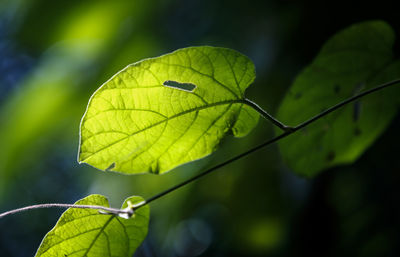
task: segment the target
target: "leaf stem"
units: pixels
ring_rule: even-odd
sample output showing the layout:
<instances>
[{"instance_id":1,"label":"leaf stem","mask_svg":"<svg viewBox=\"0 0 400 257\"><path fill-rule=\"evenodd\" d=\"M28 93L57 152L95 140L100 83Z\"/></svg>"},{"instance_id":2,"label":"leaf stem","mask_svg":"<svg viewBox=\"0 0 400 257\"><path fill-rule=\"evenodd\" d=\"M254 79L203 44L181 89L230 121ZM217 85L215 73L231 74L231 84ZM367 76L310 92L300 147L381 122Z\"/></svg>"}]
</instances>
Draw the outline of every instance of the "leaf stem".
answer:
<instances>
[{"instance_id":1,"label":"leaf stem","mask_svg":"<svg viewBox=\"0 0 400 257\"><path fill-rule=\"evenodd\" d=\"M255 110L267 120L268 120L273 124L278 127L282 130L286 132L287 131L289 131L293 129L292 127L287 126L268 113L268 112L263 109L255 103L248 99L244 99L242 102Z\"/></svg>"},{"instance_id":2,"label":"leaf stem","mask_svg":"<svg viewBox=\"0 0 400 257\"><path fill-rule=\"evenodd\" d=\"M164 191L149 198L143 202L139 204L134 207L135 210L168 194L208 174L220 168L244 157L258 150L274 143L284 138L305 127L321 118L338 109L344 106L349 103L356 101L356 100L372 93L383 89L390 86L400 83L400 79L396 79L373 88L349 98L337 104L318 114L306 121L301 123L294 127L286 127L285 132L271 139L236 156L209 169L170 188ZM254 104L255 107L259 107L258 106ZM251 101L248 102L251 103Z\"/></svg>"}]
</instances>

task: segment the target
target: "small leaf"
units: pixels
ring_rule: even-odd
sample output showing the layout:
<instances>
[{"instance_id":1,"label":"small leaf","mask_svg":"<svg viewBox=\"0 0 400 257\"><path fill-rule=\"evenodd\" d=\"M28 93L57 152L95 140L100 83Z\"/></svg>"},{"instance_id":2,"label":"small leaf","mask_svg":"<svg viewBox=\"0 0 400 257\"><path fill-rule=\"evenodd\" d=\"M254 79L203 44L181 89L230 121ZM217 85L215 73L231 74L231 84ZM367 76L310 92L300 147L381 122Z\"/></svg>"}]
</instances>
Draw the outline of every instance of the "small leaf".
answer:
<instances>
[{"instance_id":1,"label":"small leaf","mask_svg":"<svg viewBox=\"0 0 400 257\"><path fill-rule=\"evenodd\" d=\"M280 106L277 117L283 122L290 125L297 125L343 100L368 89L400 77L400 62L393 59L392 47L394 42L394 33L388 24L381 21L372 21L354 25L340 32L334 36L324 45L316 58L296 79ZM279 142L280 149L285 161L296 173L307 176L312 176L329 167L353 162L373 143L389 124L396 112L399 102L399 87L397 86L366 97L331 114L300 131L298 135L289 137Z\"/></svg>"},{"instance_id":2,"label":"small leaf","mask_svg":"<svg viewBox=\"0 0 400 257\"><path fill-rule=\"evenodd\" d=\"M220 141L230 132L237 137L243 137L252 130L257 123L259 116L257 112L243 102L245 89L252 83L255 77L254 65L247 57L233 50L214 47L191 47L178 50L172 53L155 58L147 59L128 66L113 77L97 90L91 98L81 124L79 162L89 164L102 170L109 170L127 173L140 173L144 172L163 173L177 166L203 157L215 151Z\"/></svg>"},{"instance_id":3,"label":"small leaf","mask_svg":"<svg viewBox=\"0 0 400 257\"><path fill-rule=\"evenodd\" d=\"M149 207L146 205L136 210L132 218L126 219L112 215L101 214L98 210L90 209L81 209L71 208L64 212L54 228L45 236L36 254L37 257L54 256L98 256L96 257L108 256L121 257L132 256L136 249L144 239L147 234L149 218ZM109 207L107 199L101 195L91 195L76 202L77 205L99 205ZM122 208L127 208L127 202L138 203L144 200L140 197L133 196L127 199L124 203Z\"/></svg>"}]
</instances>

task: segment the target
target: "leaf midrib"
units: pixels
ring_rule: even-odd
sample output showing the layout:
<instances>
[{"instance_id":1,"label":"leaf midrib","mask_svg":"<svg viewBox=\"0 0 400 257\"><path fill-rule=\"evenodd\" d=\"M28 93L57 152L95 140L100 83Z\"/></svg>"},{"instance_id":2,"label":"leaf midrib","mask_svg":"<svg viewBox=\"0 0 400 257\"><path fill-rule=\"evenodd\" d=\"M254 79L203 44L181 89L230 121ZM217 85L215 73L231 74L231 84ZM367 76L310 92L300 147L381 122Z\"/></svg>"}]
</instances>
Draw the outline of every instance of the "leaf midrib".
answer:
<instances>
[{"instance_id":1,"label":"leaf midrib","mask_svg":"<svg viewBox=\"0 0 400 257\"><path fill-rule=\"evenodd\" d=\"M243 99L234 99L232 100L228 100L214 103L190 109L187 110L179 113L160 121L155 123L140 130L136 131L129 135L120 139L119 139L112 143L100 149L93 153L83 160L79 161L79 163L80 163L84 162L90 158L94 155L120 142L129 138L130 137L140 133L146 130L161 124L165 122L168 122L169 120L177 118L184 115L195 111L199 111L216 106L228 104L233 104L238 103L242 104L247 102ZM96 135L95 133L92 137ZM90 136L88 139L91 138ZM80 154L82 153L81 151Z\"/></svg>"},{"instance_id":2,"label":"leaf midrib","mask_svg":"<svg viewBox=\"0 0 400 257\"><path fill-rule=\"evenodd\" d=\"M87 249L83 256L87 256L87 255L99 237L103 232L105 229L111 222L116 216L114 215L112 215L106 222L100 230L92 241L88 248Z\"/></svg>"},{"instance_id":3,"label":"leaf midrib","mask_svg":"<svg viewBox=\"0 0 400 257\"><path fill-rule=\"evenodd\" d=\"M55 246L63 243L67 241L75 238L83 234L91 232L100 229L98 228L92 228L94 229L86 230L85 232L77 234L67 238L65 238L61 241L53 245L41 253L39 254L41 255L45 254L47 252L51 249L55 247ZM104 230L105 228L111 221L115 216L111 216L109 220L107 220L105 224L101 227L99 232L96 236L94 240L95 242L99 236ZM76 218L66 223L59 227L60 228L65 225L73 221L74 221L78 220L82 218L86 218L90 216L93 216L93 214L89 215L87 215L82 217ZM88 249L91 248L94 243L92 242ZM88 250L86 249L85 256L88 252ZM97 215L99 214L94 214Z\"/></svg>"}]
</instances>

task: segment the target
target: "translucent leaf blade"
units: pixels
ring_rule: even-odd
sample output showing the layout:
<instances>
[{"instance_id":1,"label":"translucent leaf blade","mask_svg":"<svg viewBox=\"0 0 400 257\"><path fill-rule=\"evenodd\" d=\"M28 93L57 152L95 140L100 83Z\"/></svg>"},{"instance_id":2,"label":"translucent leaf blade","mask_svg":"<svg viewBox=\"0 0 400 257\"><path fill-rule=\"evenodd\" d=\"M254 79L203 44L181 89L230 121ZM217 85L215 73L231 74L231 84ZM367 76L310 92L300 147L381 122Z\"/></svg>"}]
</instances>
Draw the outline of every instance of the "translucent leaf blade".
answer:
<instances>
[{"instance_id":1,"label":"translucent leaf blade","mask_svg":"<svg viewBox=\"0 0 400 257\"><path fill-rule=\"evenodd\" d=\"M100 214L98 210L88 209L77 209L71 208L64 212L55 226L44 238L36 254L36 257L55 256L90 256L107 257L111 256L118 257L132 256L136 249L141 243L147 235L149 218L149 206L143 206L136 211L134 215L129 219L120 218L114 215L108 215ZM109 207L108 201L104 196L98 195L91 195L78 201L74 204L89 205L99 205ZM131 201L134 204L144 200L140 197L133 196L127 199L124 203L122 208L127 207L127 201Z\"/></svg>"},{"instance_id":2,"label":"translucent leaf blade","mask_svg":"<svg viewBox=\"0 0 400 257\"><path fill-rule=\"evenodd\" d=\"M223 137L230 133L237 137L245 136L258 123L258 113L243 103L245 90L255 78L254 64L245 56L230 49L211 47L192 47L178 50L163 56L144 60L129 66L117 74L107 82L92 96L81 124L81 138L79 160L102 170L109 170L127 173L163 173L177 166L203 157L213 152Z\"/></svg>"}]
</instances>

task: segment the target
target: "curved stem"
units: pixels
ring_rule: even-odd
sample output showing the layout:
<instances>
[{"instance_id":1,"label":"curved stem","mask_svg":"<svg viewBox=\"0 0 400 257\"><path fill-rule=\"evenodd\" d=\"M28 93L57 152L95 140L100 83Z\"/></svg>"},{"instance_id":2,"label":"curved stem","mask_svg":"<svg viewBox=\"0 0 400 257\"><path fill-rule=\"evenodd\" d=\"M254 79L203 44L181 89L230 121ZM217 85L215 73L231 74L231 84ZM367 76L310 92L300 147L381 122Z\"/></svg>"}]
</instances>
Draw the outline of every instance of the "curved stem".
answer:
<instances>
[{"instance_id":1,"label":"curved stem","mask_svg":"<svg viewBox=\"0 0 400 257\"><path fill-rule=\"evenodd\" d=\"M12 210L5 212L0 214L0 219L6 216L29 210L47 208L73 208L88 209L92 209L104 211L104 214L112 214L116 215L123 214L128 214L128 211L119 209L104 207L105 206L89 205L77 205L71 204L53 203L49 203L47 204L41 204L29 206Z\"/></svg>"},{"instance_id":2,"label":"curved stem","mask_svg":"<svg viewBox=\"0 0 400 257\"><path fill-rule=\"evenodd\" d=\"M293 129L292 128L284 124L271 115L270 114L255 103L248 99L244 99L242 102L255 110L266 119L284 131L288 131Z\"/></svg>"},{"instance_id":3,"label":"curved stem","mask_svg":"<svg viewBox=\"0 0 400 257\"><path fill-rule=\"evenodd\" d=\"M258 150L274 143L284 138L305 127L323 117L345 105L365 96L377 91L381 90L387 87L400 83L400 79L397 79L390 82L381 85L349 98L341 102L318 114L306 121L300 124L295 127L288 127L282 124L271 116L270 117L276 121L273 122L279 122L285 128L285 132L249 150L234 157L211 168L168 189L160 193L153 196L141 203L135 206L134 209L137 209L170 193L210 173L224 166L229 164L250 154ZM254 104L254 106L262 110L261 108ZM247 102L252 103L251 100Z\"/></svg>"},{"instance_id":4,"label":"curved stem","mask_svg":"<svg viewBox=\"0 0 400 257\"><path fill-rule=\"evenodd\" d=\"M133 211L158 199L214 171L220 168L244 157L252 153L276 142L284 138L305 127L323 117L347 104L372 93L393 85L400 83L400 79L397 79L381 85L349 98L316 115L308 120L294 127L288 127L277 120L257 105L249 100L245 99L243 103L248 105L260 113L265 118L269 120L274 124L286 132L271 139L236 156L213 167L166 190L153 196L142 202L136 205L133 205L127 208L123 209L108 208L103 206L87 205L62 204L58 203L44 204L34 205L8 211L0 214L0 218L17 213L29 210L43 208L51 208L55 207L64 208L71 208L94 209L104 211L100 213L118 215L122 214L128 217L132 215Z\"/></svg>"}]
</instances>

